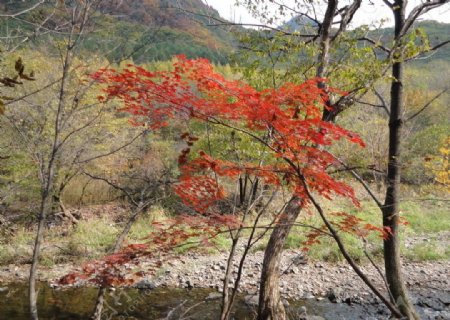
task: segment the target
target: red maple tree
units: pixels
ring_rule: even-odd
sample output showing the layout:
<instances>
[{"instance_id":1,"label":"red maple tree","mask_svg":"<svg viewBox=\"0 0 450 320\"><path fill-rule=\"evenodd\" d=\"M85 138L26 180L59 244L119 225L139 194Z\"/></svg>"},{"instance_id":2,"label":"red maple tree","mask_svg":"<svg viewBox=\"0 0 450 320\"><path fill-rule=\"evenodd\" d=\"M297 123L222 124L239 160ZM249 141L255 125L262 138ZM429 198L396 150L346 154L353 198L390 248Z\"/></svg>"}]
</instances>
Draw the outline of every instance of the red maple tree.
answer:
<instances>
[{"instance_id":1,"label":"red maple tree","mask_svg":"<svg viewBox=\"0 0 450 320\"><path fill-rule=\"evenodd\" d=\"M242 81L229 80L215 71L212 65L205 59L189 60L180 55L174 62L172 71L149 71L139 66L129 65L125 70L101 69L92 77L102 84L104 93L98 100L119 99L123 104L121 110L130 114L132 125L142 125L154 130L170 125L173 119L205 122L225 128L246 136L263 147L272 160L270 164L234 162L226 159L215 158L203 151L192 156L190 148L198 138L186 133L180 137L190 146L183 150L179 158L181 174L174 190L184 202L198 212L197 216L181 214L174 219L163 224L157 223L158 231L148 237L147 245L127 246L122 252L101 261L103 268L84 267L84 274L91 276L103 269L107 274L107 282L115 283L110 278L111 266L146 255L154 256L155 252L166 252L193 236L212 236L225 227L235 228L240 225L236 216L215 211L214 204L226 196L220 179L235 178L240 175L245 174L257 177L268 185L282 186L302 200L302 206L309 207L311 192L329 199L337 195L348 198L359 206L352 187L334 178L329 172L330 167L339 166L339 162L326 148L342 138L364 147L363 142L357 134L344 129L333 123L322 121L322 110L326 107L329 94L345 95L338 90L327 88L327 93L317 85L326 79L312 79L300 84L286 83L279 88L258 90ZM337 213L338 221L333 224L340 230L363 236L370 231L380 231L385 237L387 232L346 213ZM313 231L308 235L307 244L314 244L321 233ZM105 277L95 276L96 282L105 284ZM186 223L190 226L189 231L184 227ZM69 277L66 282L73 281Z\"/></svg>"}]
</instances>

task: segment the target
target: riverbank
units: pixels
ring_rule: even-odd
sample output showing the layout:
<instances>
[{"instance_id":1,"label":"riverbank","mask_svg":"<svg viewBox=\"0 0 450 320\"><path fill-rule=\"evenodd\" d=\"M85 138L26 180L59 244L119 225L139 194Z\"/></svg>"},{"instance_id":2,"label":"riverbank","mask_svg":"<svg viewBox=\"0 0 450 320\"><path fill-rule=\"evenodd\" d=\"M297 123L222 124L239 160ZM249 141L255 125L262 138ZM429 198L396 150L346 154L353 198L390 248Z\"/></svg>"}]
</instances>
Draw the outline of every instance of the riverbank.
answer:
<instances>
[{"instance_id":1,"label":"riverbank","mask_svg":"<svg viewBox=\"0 0 450 320\"><path fill-rule=\"evenodd\" d=\"M375 319L386 319L388 314L385 308L341 258L336 248L325 240L319 245L312 247L307 258L301 251L304 230L298 230L289 237L281 266L280 288L283 298L293 302L310 301L338 306L357 306ZM426 210L410 207L409 218L415 223L404 230L405 235L402 241L405 281L424 319L450 319L450 262L449 258L450 234L446 210L438 205ZM39 279L57 290L88 289L88 284L79 282L67 287L58 286L56 281L63 276L74 271L84 262L102 258L114 242L128 214L127 208L116 205L89 206L71 213L80 220L74 225L65 221L52 221L42 252ZM230 239L222 236L214 240L214 248L180 248L177 256L164 263L153 275L145 272L156 264L149 260L141 261L140 268L144 273L136 281L135 286L146 289L193 291L202 289L218 297L222 287ZM0 244L0 290L16 283L23 283L27 281L34 237L34 228L19 228L10 220L11 229ZM264 238L249 254L246 260L240 290L241 297L249 304L255 304L262 265ZM166 219L164 210L155 208L150 212L145 214L134 224L128 239L129 243L138 242L147 235L152 221ZM381 264L378 270L365 260L360 242L353 242L353 238L346 238L348 247L356 259L360 259L363 269L380 289L386 293L380 273L383 269ZM376 261L381 261L380 252L381 241L375 234L367 249ZM372 220L378 217L365 211L360 213ZM315 219L305 216L303 222L311 224ZM235 270L239 261L235 261ZM241 246L237 252L242 252Z\"/></svg>"},{"instance_id":2,"label":"riverbank","mask_svg":"<svg viewBox=\"0 0 450 320\"><path fill-rule=\"evenodd\" d=\"M324 300L339 303L366 305L378 311L380 319L384 319L389 315L379 300L368 289L365 285L345 263L331 263L311 261L304 257L300 250L286 250L281 265L280 288L284 299L294 301L307 299ZM189 252L165 263L154 275L145 275L136 282L135 286L142 289L167 288L208 288L217 292L221 291L227 257L225 253L221 254L207 255L194 252ZM425 319L450 319L450 261L436 261L434 262L405 262L403 267L406 283L412 294L414 302L421 310ZM246 260L241 284L239 292L247 296L248 303L255 303L255 298L251 296L258 293L259 276L262 268L263 252L250 253ZM11 265L0 268L0 281L4 287L8 283L26 281L28 274L27 266L17 266ZM49 269L41 268L40 281L46 281L55 286L58 278L74 270L72 265L57 265ZM380 290L385 291L382 279L377 269L371 265L364 265L363 269ZM142 261L140 268L144 270L151 265L152 261ZM237 271L237 261L233 266ZM83 286L81 282L73 286Z\"/></svg>"}]
</instances>

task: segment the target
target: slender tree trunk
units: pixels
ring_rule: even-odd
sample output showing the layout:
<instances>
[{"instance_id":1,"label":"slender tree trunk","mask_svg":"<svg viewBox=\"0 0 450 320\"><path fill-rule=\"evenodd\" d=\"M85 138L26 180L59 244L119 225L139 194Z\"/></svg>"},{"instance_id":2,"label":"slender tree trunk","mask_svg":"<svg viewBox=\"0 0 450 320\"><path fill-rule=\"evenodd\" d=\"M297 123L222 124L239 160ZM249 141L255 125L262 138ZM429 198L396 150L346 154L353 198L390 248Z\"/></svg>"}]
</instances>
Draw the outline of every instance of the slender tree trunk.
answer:
<instances>
[{"instance_id":1,"label":"slender tree trunk","mask_svg":"<svg viewBox=\"0 0 450 320\"><path fill-rule=\"evenodd\" d=\"M30 314L32 320L38 320L36 283L37 275L37 269L39 262L40 250L44 235L46 220L48 215L52 209L52 204L53 194L55 187L55 174L61 147L60 142L62 116L63 116L66 98L65 90L70 66L70 49L68 46L64 59L62 72L61 85L59 90L58 103L58 107L56 111L55 118L52 148L49 155L47 165L43 159L41 165L41 187L42 192L40 209L38 219L38 228L35 240L35 244L33 250L32 264L30 269L29 284L29 292ZM68 42L71 43L71 37Z\"/></svg>"},{"instance_id":2,"label":"slender tree trunk","mask_svg":"<svg viewBox=\"0 0 450 320\"><path fill-rule=\"evenodd\" d=\"M392 68L392 73L393 79L391 85L391 106L389 122L389 157L387 177L387 187L385 201L383 209L383 226L390 229L391 234L388 238L384 240L384 254L386 278L392 298L402 314L409 319L419 319L410 300L404 282L401 267L399 232L399 192L401 172L400 153L401 155L401 133L403 122L402 116L403 112L404 97L403 86L403 71L404 67L402 61L401 53L395 53L394 56L395 61ZM395 19L395 40L400 42L401 32L405 22L405 11L406 3L402 0L396 0L394 4L395 8L393 11ZM397 48L401 47L397 42Z\"/></svg>"},{"instance_id":3,"label":"slender tree trunk","mask_svg":"<svg viewBox=\"0 0 450 320\"><path fill-rule=\"evenodd\" d=\"M331 37L330 33L332 28L333 21L338 5L338 0L329 0L321 28L320 33L320 51L317 70L316 71L316 76L319 78L323 78L327 73L330 58L329 55L330 53ZM329 99L326 103L326 108L324 108L323 113L322 119L325 121L334 121L336 114L337 110L332 110ZM326 84L320 81L318 85L320 89L326 90Z\"/></svg>"},{"instance_id":4,"label":"slender tree trunk","mask_svg":"<svg viewBox=\"0 0 450 320\"><path fill-rule=\"evenodd\" d=\"M121 247L126 237L129 233L133 224L135 223L141 212L143 212L147 206L140 202L138 206L134 208L134 210L131 215L124 228L116 240L115 244L110 253L118 252ZM105 298L106 289L103 285L98 291L96 303L94 309L93 314L90 319L93 320L101 320Z\"/></svg>"},{"instance_id":5,"label":"slender tree trunk","mask_svg":"<svg viewBox=\"0 0 450 320\"><path fill-rule=\"evenodd\" d=\"M245 261L248 254L253 245L257 243L268 231L270 229L266 229L263 233L256 236L257 227L260 220L263 215L278 193L274 191L269 199L262 207L258 209L254 220L252 223L253 227L251 229L249 237L248 237L242 254L240 257L234 284L230 289L229 281L232 277L232 271L234 258L237 252L237 246L241 237L241 234L244 228L239 228L236 234L232 235L232 246L228 258L226 271L224 279L221 313L220 320L229 320L233 306L236 299L243 274ZM253 199L253 203L249 202L240 225L245 226L246 218L254 206L260 203L260 199Z\"/></svg>"},{"instance_id":6,"label":"slender tree trunk","mask_svg":"<svg viewBox=\"0 0 450 320\"><path fill-rule=\"evenodd\" d=\"M46 183L48 184L42 194L41 198L41 202L40 209L38 217L38 227L36 235L31 267L30 269L29 284L29 292L30 314L32 320L38 320L37 297L36 285L37 277L37 268L39 263L40 249L43 239L45 228L46 219L52 207L52 197L50 194L50 186L53 179L49 179L51 180ZM53 174L50 172L51 176Z\"/></svg>"},{"instance_id":7,"label":"slender tree trunk","mask_svg":"<svg viewBox=\"0 0 450 320\"><path fill-rule=\"evenodd\" d=\"M231 279L233 268L233 262L237 247L240 236L240 230L238 230L238 234L233 238L232 243L231 250L228 257L226 271L224 279L223 291L222 300L222 306L220 320L228 320L230 315L232 304L232 298L230 295L231 291L229 287L229 280ZM235 286L237 285L235 282Z\"/></svg>"},{"instance_id":8,"label":"slender tree trunk","mask_svg":"<svg viewBox=\"0 0 450 320\"><path fill-rule=\"evenodd\" d=\"M258 313L257 320L285 320L286 316L284 307L280 297L279 284L279 267L284 245L286 241L287 237L301 210L301 200L294 195L290 200L272 233L265 251L260 286Z\"/></svg>"}]
</instances>

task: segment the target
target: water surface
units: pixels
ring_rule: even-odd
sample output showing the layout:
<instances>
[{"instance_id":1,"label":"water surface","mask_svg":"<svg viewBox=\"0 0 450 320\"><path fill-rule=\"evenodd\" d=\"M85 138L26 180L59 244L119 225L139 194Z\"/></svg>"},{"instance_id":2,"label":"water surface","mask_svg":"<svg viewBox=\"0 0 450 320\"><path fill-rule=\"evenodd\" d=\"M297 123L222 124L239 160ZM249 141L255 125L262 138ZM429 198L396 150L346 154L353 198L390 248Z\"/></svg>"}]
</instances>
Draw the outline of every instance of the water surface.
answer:
<instances>
[{"instance_id":1,"label":"water surface","mask_svg":"<svg viewBox=\"0 0 450 320\"><path fill-rule=\"evenodd\" d=\"M114 320L130 319L142 320L147 319L151 320L158 319L184 319L203 320L218 319L220 308L220 300L205 300L214 291L207 289L188 289L160 288L152 290L140 290L132 288L109 290L106 296L106 300L103 319ZM38 304L40 319L88 319L94 307L98 290L94 288L77 288L55 289L45 284L39 284ZM291 319L298 319L300 314L306 309L309 314L335 320L342 319L378 319L386 318L386 316L376 316L377 309L372 306L333 304L326 300L318 301L314 299L291 302L287 310ZM0 292L0 319L17 320L29 320L27 284L9 284L6 291ZM255 308L244 304L244 299L241 295L237 302L233 314L234 319L245 320L254 318Z\"/></svg>"}]
</instances>

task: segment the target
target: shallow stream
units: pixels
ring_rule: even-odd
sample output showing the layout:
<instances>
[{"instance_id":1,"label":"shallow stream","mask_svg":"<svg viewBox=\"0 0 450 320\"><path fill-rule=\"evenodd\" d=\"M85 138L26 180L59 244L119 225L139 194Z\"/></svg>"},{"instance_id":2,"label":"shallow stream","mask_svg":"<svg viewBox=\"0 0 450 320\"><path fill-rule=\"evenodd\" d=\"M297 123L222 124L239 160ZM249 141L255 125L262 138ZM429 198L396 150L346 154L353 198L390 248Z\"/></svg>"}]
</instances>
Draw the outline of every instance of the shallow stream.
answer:
<instances>
[{"instance_id":1,"label":"shallow stream","mask_svg":"<svg viewBox=\"0 0 450 320\"><path fill-rule=\"evenodd\" d=\"M220 299L211 300L214 291L207 289L188 289L159 288L152 290L142 290L131 288L126 289L108 290L103 319L113 320L124 319L191 319L195 320L218 319L220 308ZM90 287L58 289L52 288L46 284L40 284L38 302L40 319L88 319L94 307L98 290ZM369 305L364 306L360 305L334 304L326 300L307 299L302 301L290 302L287 310L291 319L298 319L306 312L310 315L320 316L326 319L386 319L387 315L377 314L377 309L384 309ZM29 319L27 285L23 284L10 284L2 287L0 293L0 319L16 320ZM255 307L245 303L244 297L240 297L233 312L233 319L254 319Z\"/></svg>"}]
</instances>

